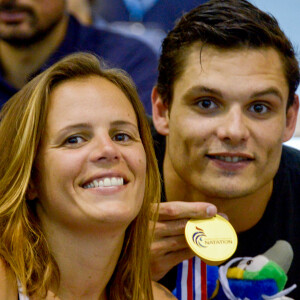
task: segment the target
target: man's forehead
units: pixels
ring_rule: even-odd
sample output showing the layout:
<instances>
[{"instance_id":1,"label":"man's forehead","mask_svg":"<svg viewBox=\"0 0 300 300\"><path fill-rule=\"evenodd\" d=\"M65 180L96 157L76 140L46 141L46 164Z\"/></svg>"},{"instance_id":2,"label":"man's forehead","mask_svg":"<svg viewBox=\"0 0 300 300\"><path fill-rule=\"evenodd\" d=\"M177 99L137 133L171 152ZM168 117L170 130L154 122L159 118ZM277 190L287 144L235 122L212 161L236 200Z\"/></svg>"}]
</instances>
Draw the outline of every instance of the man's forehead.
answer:
<instances>
[{"instance_id":1,"label":"man's forehead","mask_svg":"<svg viewBox=\"0 0 300 300\"><path fill-rule=\"evenodd\" d=\"M185 49L183 57L183 70L190 65L194 65L197 61L199 67L203 67L203 63L204 63L213 59L230 59L233 61L237 59L241 56L245 57L251 55L256 55L257 59L256 62L260 63L260 56L265 58L277 58L283 66L282 58L276 49L271 47L260 47L256 48L243 46L239 47L227 48L221 48L213 45L196 42L189 47Z\"/></svg>"},{"instance_id":2,"label":"man's forehead","mask_svg":"<svg viewBox=\"0 0 300 300\"><path fill-rule=\"evenodd\" d=\"M205 87L222 91L225 93L228 89L241 90L247 94L248 92L252 94L264 90L272 88L281 90L282 95L288 94L288 85L285 74L282 60L277 51L272 48L245 48L223 49L207 45L204 46L198 43L193 45L190 49L186 51L186 55L183 64L181 73L177 78L174 84L174 93L186 91L194 86Z\"/></svg>"},{"instance_id":3,"label":"man's forehead","mask_svg":"<svg viewBox=\"0 0 300 300\"><path fill-rule=\"evenodd\" d=\"M272 71L274 73L278 73L286 82L283 60L278 52L274 48L268 47L254 48L244 47L225 49L209 45L204 45L200 43L194 43L192 46L185 50L181 64L180 72L177 77L176 81L180 80L191 72L196 76L198 75L207 76L207 73L220 72L224 75L230 73L235 73L241 75L246 75L249 73L261 72L265 71L267 76L268 71Z\"/></svg>"}]
</instances>

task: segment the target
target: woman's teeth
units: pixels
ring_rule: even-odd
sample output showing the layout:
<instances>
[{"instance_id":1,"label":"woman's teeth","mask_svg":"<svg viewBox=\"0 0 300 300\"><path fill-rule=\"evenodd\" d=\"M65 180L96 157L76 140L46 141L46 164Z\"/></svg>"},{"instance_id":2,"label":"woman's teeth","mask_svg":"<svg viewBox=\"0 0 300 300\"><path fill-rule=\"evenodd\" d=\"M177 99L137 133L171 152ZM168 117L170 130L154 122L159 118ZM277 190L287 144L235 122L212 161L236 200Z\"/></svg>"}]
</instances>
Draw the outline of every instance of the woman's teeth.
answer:
<instances>
[{"instance_id":1,"label":"woman's teeth","mask_svg":"<svg viewBox=\"0 0 300 300\"><path fill-rule=\"evenodd\" d=\"M90 188L103 187L120 186L124 184L124 182L123 178L119 177L107 177L98 180L94 180L94 181L89 183L89 184L83 186L83 188L87 189Z\"/></svg>"}]
</instances>

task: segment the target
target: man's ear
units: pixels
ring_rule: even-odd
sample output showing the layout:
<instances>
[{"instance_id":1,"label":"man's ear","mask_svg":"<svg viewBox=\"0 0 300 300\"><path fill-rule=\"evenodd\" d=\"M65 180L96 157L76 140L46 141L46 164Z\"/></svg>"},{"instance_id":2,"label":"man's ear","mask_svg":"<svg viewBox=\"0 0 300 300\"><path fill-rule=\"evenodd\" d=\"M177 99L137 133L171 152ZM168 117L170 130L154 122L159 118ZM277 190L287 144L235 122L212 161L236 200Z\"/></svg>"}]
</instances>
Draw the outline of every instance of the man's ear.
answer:
<instances>
[{"instance_id":1,"label":"man's ear","mask_svg":"<svg viewBox=\"0 0 300 300\"><path fill-rule=\"evenodd\" d=\"M154 125L157 131L158 132L163 135L168 135L169 131L169 110L167 105L163 103L162 99L157 90L157 87L155 86L152 91L152 116Z\"/></svg>"},{"instance_id":2,"label":"man's ear","mask_svg":"<svg viewBox=\"0 0 300 300\"><path fill-rule=\"evenodd\" d=\"M26 193L26 199L29 200L33 200L37 198L38 196L37 189L36 191L35 185L32 179L30 179L29 185L28 185Z\"/></svg>"},{"instance_id":3,"label":"man's ear","mask_svg":"<svg viewBox=\"0 0 300 300\"><path fill-rule=\"evenodd\" d=\"M293 104L289 107L287 111L286 122L286 126L284 134L284 138L283 142L285 142L289 140L293 135L296 127L297 122L297 118L299 109L299 99L298 95L295 94Z\"/></svg>"}]
</instances>

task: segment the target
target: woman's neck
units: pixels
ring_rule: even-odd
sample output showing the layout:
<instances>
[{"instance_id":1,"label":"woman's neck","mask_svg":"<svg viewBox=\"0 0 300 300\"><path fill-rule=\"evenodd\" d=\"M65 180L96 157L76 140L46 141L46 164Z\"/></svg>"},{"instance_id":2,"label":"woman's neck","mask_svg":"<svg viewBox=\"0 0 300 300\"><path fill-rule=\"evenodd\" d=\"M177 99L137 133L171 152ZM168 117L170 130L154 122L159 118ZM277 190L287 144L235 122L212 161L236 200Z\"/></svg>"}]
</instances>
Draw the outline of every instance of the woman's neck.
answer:
<instances>
[{"instance_id":1,"label":"woman's neck","mask_svg":"<svg viewBox=\"0 0 300 300\"><path fill-rule=\"evenodd\" d=\"M46 237L48 241L52 253L59 267L60 275L60 285L56 294L58 298L54 299L89 299L89 300L96 299L106 300L106 287L112 275L117 263L123 245L125 230L112 232L106 228L97 232L73 232L69 230L56 230L55 226L51 226L47 231ZM50 292L46 299L53 299Z\"/></svg>"}]
</instances>

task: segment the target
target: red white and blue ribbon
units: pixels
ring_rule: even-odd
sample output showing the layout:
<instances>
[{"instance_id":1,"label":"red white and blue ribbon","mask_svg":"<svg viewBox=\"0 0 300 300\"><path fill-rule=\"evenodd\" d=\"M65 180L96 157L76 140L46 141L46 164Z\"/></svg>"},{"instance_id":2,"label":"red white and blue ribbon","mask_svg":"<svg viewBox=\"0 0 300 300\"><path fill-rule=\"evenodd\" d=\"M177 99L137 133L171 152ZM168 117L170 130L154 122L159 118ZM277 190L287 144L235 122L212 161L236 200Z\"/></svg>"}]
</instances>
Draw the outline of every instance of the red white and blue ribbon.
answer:
<instances>
[{"instance_id":1,"label":"red white and blue ribbon","mask_svg":"<svg viewBox=\"0 0 300 300\"><path fill-rule=\"evenodd\" d=\"M184 261L177 266L177 276L176 287L172 293L180 300L207 300L207 271L206 264L197 257L192 258Z\"/></svg>"}]
</instances>

